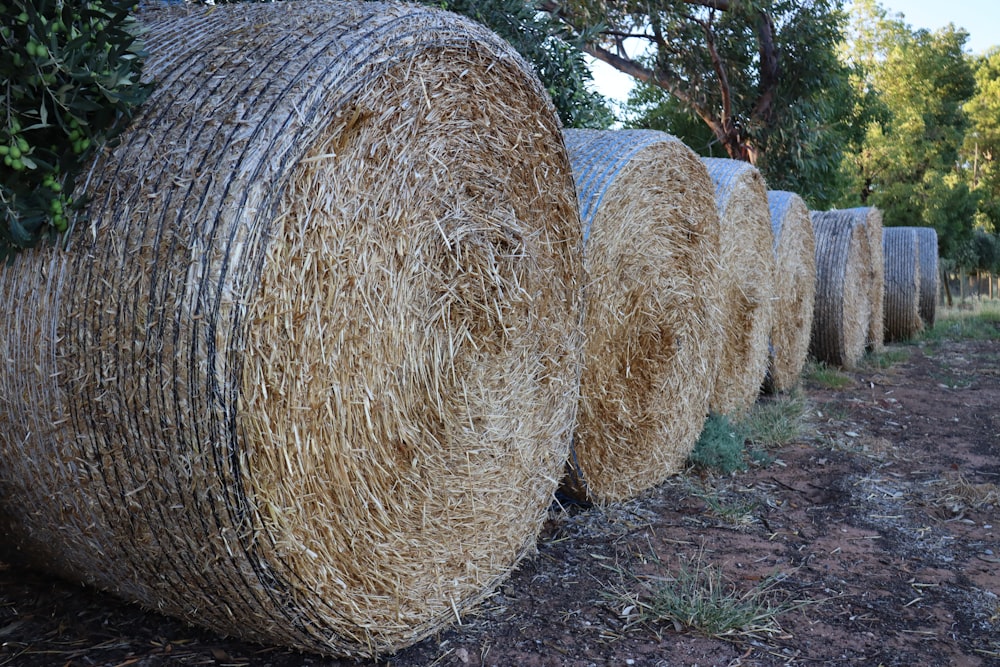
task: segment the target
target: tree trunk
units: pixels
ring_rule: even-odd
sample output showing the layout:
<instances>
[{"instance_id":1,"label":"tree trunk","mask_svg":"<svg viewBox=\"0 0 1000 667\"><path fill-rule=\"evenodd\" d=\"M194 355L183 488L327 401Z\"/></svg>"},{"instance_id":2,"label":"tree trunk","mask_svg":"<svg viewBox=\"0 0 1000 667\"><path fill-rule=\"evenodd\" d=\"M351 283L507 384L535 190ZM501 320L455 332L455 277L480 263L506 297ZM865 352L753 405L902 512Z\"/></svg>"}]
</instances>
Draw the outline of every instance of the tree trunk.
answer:
<instances>
[{"instance_id":1,"label":"tree trunk","mask_svg":"<svg viewBox=\"0 0 1000 667\"><path fill-rule=\"evenodd\" d=\"M949 308L953 308L953 300L951 291L950 286L949 276L948 272L943 269L941 270L942 278L942 282L941 280L943 286L947 304Z\"/></svg>"}]
</instances>

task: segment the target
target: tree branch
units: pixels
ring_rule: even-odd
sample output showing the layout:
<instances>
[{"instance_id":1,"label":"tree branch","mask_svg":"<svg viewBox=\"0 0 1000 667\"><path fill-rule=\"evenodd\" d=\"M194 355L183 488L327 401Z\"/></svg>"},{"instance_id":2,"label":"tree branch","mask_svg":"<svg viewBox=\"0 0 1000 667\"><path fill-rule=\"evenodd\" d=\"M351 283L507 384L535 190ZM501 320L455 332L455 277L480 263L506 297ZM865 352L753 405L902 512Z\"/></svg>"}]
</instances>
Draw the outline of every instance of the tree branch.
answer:
<instances>
[{"instance_id":1,"label":"tree branch","mask_svg":"<svg viewBox=\"0 0 1000 667\"><path fill-rule=\"evenodd\" d=\"M724 142L725 136L725 130L706 108L701 105L679 86L676 77L670 77L668 73L658 70L652 70L641 65L630 59L618 55L598 45L589 44L584 46L584 50L591 56L608 64L626 74L645 83L659 87L665 90L685 104L704 122L708 125L719 140Z\"/></svg>"},{"instance_id":2,"label":"tree branch","mask_svg":"<svg viewBox=\"0 0 1000 667\"><path fill-rule=\"evenodd\" d=\"M760 94L751 113L752 117L757 118L768 119L773 111L773 105L780 77L779 63L777 49L774 42L774 25L770 16L761 10L758 20L758 48L760 60Z\"/></svg>"}]
</instances>

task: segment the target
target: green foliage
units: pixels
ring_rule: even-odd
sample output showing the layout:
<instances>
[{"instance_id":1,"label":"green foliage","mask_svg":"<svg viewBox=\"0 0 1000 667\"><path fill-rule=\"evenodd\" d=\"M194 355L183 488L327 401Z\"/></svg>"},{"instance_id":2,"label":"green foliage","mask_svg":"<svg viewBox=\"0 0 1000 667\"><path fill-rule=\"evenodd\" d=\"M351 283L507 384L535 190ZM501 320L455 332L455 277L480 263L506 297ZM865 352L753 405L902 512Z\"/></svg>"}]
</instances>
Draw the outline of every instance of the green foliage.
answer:
<instances>
[{"instance_id":1,"label":"green foliage","mask_svg":"<svg viewBox=\"0 0 1000 667\"><path fill-rule=\"evenodd\" d=\"M963 50L968 34L950 25L932 33L925 30L912 31L902 18L892 18L873 0L859 0L854 2L850 44L845 49L845 57L859 74L853 81L860 93L878 95L884 110L868 120L863 136L853 141L845 152L844 172L852 184L848 195L837 204L842 206L871 205L881 209L885 226L907 225L928 226L937 229L942 255L951 256L971 233L982 195L970 188L961 166L960 155L968 123L963 107L976 91L975 77Z\"/></svg>"},{"instance_id":2,"label":"green foliage","mask_svg":"<svg viewBox=\"0 0 1000 667\"><path fill-rule=\"evenodd\" d=\"M531 64L551 97L564 127L607 129L614 121L614 116L603 97L587 88L592 78L579 45L579 39L572 36L566 28L547 15L536 11L532 4L517 0L424 0L425 4L440 7L466 16L488 27L510 43Z\"/></svg>"},{"instance_id":3,"label":"green foliage","mask_svg":"<svg viewBox=\"0 0 1000 667\"><path fill-rule=\"evenodd\" d=\"M968 181L972 190L979 194L979 204L976 214L976 225L987 231L1000 232L1000 47L995 47L975 62L976 92L963 108L971 124L965 136L962 152L963 163L968 169Z\"/></svg>"},{"instance_id":4,"label":"green foliage","mask_svg":"<svg viewBox=\"0 0 1000 667\"><path fill-rule=\"evenodd\" d=\"M840 167L841 149L858 125L857 117L864 109L850 83L850 71L836 56L845 17L839 0L813 0L809 2L770 0L762 2L732 3L726 12L696 7L699 3L608 3L608 20L618 33L646 33L655 50L640 63L658 76L650 83L636 86L626 108L628 126L658 129L673 133L702 155L750 158L765 176L770 188L799 192L813 208L825 208L842 195L845 185ZM775 55L773 71L762 56L771 39Z\"/></svg>"},{"instance_id":5,"label":"green foliage","mask_svg":"<svg viewBox=\"0 0 1000 667\"><path fill-rule=\"evenodd\" d=\"M711 414L707 418L702 431L689 457L690 462L697 467L714 470L727 474L748 469L744 458L745 444L748 434L745 427L741 424L732 422L726 415Z\"/></svg>"},{"instance_id":6,"label":"green foliage","mask_svg":"<svg viewBox=\"0 0 1000 667\"><path fill-rule=\"evenodd\" d=\"M5 82L1 92L4 116L0 131L0 150L5 166L0 179L0 205L5 223L0 227L0 256L4 257L67 230L72 208L79 203L72 196L74 176L95 151L127 125L134 109L147 97L150 86L139 81L144 54L137 42L136 25L129 13L133 3L127 0L96 0L72 2L67 0L0 0L0 43L0 80Z\"/></svg>"}]
</instances>

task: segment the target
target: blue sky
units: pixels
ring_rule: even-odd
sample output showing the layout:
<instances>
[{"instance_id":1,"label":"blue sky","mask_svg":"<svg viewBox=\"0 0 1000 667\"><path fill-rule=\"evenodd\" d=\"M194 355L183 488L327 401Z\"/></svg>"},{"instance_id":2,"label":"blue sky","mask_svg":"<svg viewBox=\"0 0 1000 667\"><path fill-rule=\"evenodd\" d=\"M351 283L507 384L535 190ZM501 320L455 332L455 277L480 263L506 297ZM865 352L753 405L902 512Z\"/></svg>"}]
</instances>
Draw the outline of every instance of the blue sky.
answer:
<instances>
[{"instance_id":1,"label":"blue sky","mask_svg":"<svg viewBox=\"0 0 1000 667\"><path fill-rule=\"evenodd\" d=\"M891 14L903 13L905 22L914 29L925 28L932 31L952 23L968 32L970 36L966 44L967 51L979 55L992 46L1000 46L1000 2L996 0L880 0L880 4ZM595 89L614 100L624 101L631 86L631 79L602 63L593 63Z\"/></svg>"},{"instance_id":2,"label":"blue sky","mask_svg":"<svg viewBox=\"0 0 1000 667\"><path fill-rule=\"evenodd\" d=\"M992 46L1000 45L1000 7L995 0L881 0L880 4L892 14L903 13L905 22L914 29L925 28L932 31L951 23L969 32L970 37L966 45L969 52L979 55Z\"/></svg>"}]
</instances>

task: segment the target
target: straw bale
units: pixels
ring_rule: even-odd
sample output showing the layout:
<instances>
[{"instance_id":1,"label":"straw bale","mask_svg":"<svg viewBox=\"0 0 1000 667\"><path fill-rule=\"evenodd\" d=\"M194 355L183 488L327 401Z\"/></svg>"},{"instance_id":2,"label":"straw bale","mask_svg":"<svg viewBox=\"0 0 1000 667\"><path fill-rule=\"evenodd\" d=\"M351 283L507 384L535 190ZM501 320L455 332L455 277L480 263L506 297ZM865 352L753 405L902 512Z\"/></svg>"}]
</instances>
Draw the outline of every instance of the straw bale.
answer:
<instances>
[{"instance_id":1,"label":"straw bale","mask_svg":"<svg viewBox=\"0 0 1000 667\"><path fill-rule=\"evenodd\" d=\"M769 342L774 316L776 262L773 248L774 242L766 185L758 170L749 163L721 158L703 158L715 185L715 196L721 223L720 246L721 267L717 297L723 312L723 345L718 373L710 405L713 412L739 417L745 415L756 400L768 369L769 357Z\"/></svg>"},{"instance_id":2,"label":"straw bale","mask_svg":"<svg viewBox=\"0 0 1000 667\"><path fill-rule=\"evenodd\" d=\"M923 328L919 307L920 293L919 244L916 234L912 228L891 227L883 229L883 247L885 284L884 333L886 342L904 341L914 338Z\"/></svg>"},{"instance_id":3,"label":"straw bale","mask_svg":"<svg viewBox=\"0 0 1000 667\"><path fill-rule=\"evenodd\" d=\"M866 233L865 256L863 262L866 269L865 285L869 292L869 302L868 331L866 337L866 349L876 351L882 349L884 344L884 294L885 290L884 265L882 254L882 216L879 209L872 207L857 207L849 209L839 209L823 212L823 215L839 217L851 223L860 225Z\"/></svg>"},{"instance_id":4,"label":"straw bale","mask_svg":"<svg viewBox=\"0 0 1000 667\"><path fill-rule=\"evenodd\" d=\"M579 395L582 242L574 184L557 117L543 87L513 50L493 34L453 14L401 4L320 1L170 8L147 13L148 72L158 80L156 92L118 146L99 157L86 176L89 224L78 223L63 252L43 249L23 254L0 277L0 293L12 307L0 313L1 502L13 519L11 541L55 570L217 632L334 655L369 655L397 650L452 622L492 590L534 546L567 458Z\"/></svg>"},{"instance_id":5,"label":"straw bale","mask_svg":"<svg viewBox=\"0 0 1000 667\"><path fill-rule=\"evenodd\" d=\"M921 319L925 327L933 328L936 317L936 308L940 286L940 277L938 265L938 240L936 230L931 227L905 227L914 231L918 241L918 256L920 292L919 305Z\"/></svg>"},{"instance_id":6,"label":"straw bale","mask_svg":"<svg viewBox=\"0 0 1000 667\"><path fill-rule=\"evenodd\" d=\"M719 310L711 291L717 278L719 226L708 173L696 154L674 137L658 131L617 131L565 130L565 136L577 186L585 238L585 350L581 384L581 407L564 491L599 502L627 499L681 470L705 422L719 347Z\"/></svg>"},{"instance_id":7,"label":"straw bale","mask_svg":"<svg viewBox=\"0 0 1000 667\"><path fill-rule=\"evenodd\" d=\"M815 241L816 279L814 310L810 346L810 355L820 361L843 367L854 367L864 353L872 308L870 302L872 290L868 287L871 274L866 265L871 254L867 247L868 239L867 231L850 216L845 216L836 211L810 212Z\"/></svg>"},{"instance_id":8,"label":"straw bale","mask_svg":"<svg viewBox=\"0 0 1000 667\"><path fill-rule=\"evenodd\" d=\"M770 354L768 371L765 381L765 390L775 392L787 391L798 385L808 354L815 298L816 278L815 243L809 211L804 201L797 194L781 191L768 191L768 199L774 243L774 252L776 261L774 319L770 335Z\"/></svg>"}]
</instances>

